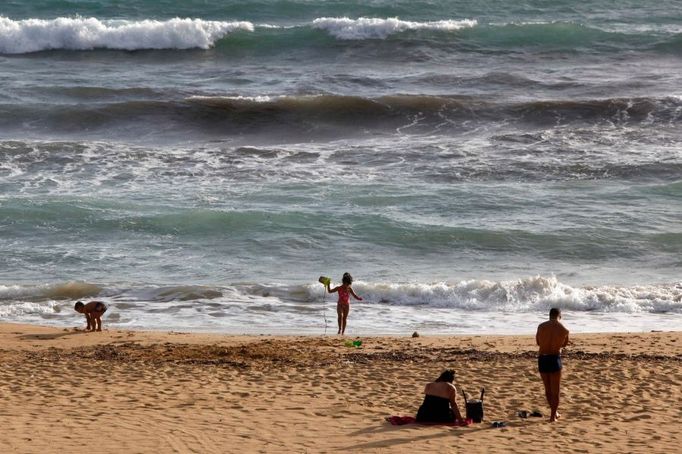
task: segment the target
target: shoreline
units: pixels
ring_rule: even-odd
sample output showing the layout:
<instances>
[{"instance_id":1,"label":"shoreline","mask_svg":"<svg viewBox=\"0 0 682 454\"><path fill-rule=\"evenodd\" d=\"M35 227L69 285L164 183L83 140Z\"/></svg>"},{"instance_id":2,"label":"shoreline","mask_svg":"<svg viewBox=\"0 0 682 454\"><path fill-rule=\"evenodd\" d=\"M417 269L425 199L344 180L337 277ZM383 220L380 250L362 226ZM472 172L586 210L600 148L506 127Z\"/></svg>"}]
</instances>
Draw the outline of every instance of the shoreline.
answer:
<instances>
[{"instance_id":1,"label":"shoreline","mask_svg":"<svg viewBox=\"0 0 682 454\"><path fill-rule=\"evenodd\" d=\"M537 325L546 320L546 313L527 313L499 314L492 312L469 313L452 311L448 319L439 329L429 325L444 315L436 311L423 314L400 313L395 320L377 322L376 313L369 316L356 307L351 315L346 335L350 337L396 337L411 336L415 331L424 336L534 336ZM290 326L284 327L275 322L276 313L272 313L270 323L249 325L248 321L238 319L217 323L205 314L198 314L191 324L170 324L157 320L151 328L148 323L131 325L118 322L122 312L113 304L114 310L103 317L103 326L108 329L127 331L149 331L242 336L336 336L336 313L333 318L329 315L325 334L325 324L298 324L294 321ZM574 334L602 334L672 332L679 330L682 325L682 312L637 314L581 312L568 311L564 321ZM34 326L47 326L57 329L72 329L85 326L85 320L69 306L59 318L35 318L18 320L14 317L6 317L1 323L13 323ZM404 321L413 316L421 316L413 323Z\"/></svg>"},{"instance_id":2,"label":"shoreline","mask_svg":"<svg viewBox=\"0 0 682 454\"><path fill-rule=\"evenodd\" d=\"M212 330L194 330L181 328L173 329L162 329L110 327L104 319L103 324L103 331L99 333L95 332L90 333L84 330L85 323L73 323L77 326L66 326L0 321L0 336L6 335L9 327L15 327L19 330L25 330L31 332L35 330L56 331L72 334L90 334L94 336L103 335L108 339L107 333L112 334L119 334L128 333L143 334L147 337L154 338L167 336L184 336L195 337L203 341L213 337L217 340L239 338L252 340L266 338L310 338L351 340L364 338L373 339L403 339L412 338L414 332L418 333L417 339L499 338L503 339L512 338L526 338L534 340L535 331L526 333L479 333L473 332L441 333L423 332L418 330L404 333L356 333L339 335L331 330L327 334L315 332L299 332L287 331L275 332L243 331L239 332ZM570 332L571 338L579 337L586 338L597 336L612 336L658 334L682 334L682 330L651 329L643 331L616 331ZM570 328L570 322L564 324Z\"/></svg>"},{"instance_id":3,"label":"shoreline","mask_svg":"<svg viewBox=\"0 0 682 454\"><path fill-rule=\"evenodd\" d=\"M390 336L364 337L361 348L344 347L344 342L356 336L250 336L152 331L108 330L92 333L41 326L0 323L0 354L4 367L0 375L0 390L5 405L1 418L6 428L0 448L4 452L86 452L95 447L106 452L225 452L226 447L247 452L350 452L433 451L511 452L522 442L528 451L641 452L674 452L682 437L670 423L680 417L680 410L662 402L681 402L682 362L682 332L575 334L566 350L561 409L564 419L550 425L540 379L536 371L534 336L487 335L475 336ZM466 427L426 426L390 426L383 417L394 415L414 415L421 401L423 386L449 366L455 369L461 407L461 390L474 395L481 386L486 388L484 423ZM97 428L92 444L81 439L83 425ZM522 419L515 412L538 409L546 417ZM506 421L507 428L491 428L491 421Z\"/></svg>"}]
</instances>

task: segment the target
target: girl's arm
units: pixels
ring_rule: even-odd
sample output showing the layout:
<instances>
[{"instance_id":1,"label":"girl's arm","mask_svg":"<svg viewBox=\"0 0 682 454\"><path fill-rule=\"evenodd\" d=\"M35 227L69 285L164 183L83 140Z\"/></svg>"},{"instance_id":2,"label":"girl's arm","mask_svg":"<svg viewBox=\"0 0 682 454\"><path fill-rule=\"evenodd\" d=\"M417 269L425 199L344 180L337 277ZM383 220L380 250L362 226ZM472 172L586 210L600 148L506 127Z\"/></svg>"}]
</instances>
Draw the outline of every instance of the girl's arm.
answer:
<instances>
[{"instance_id":1,"label":"girl's arm","mask_svg":"<svg viewBox=\"0 0 682 454\"><path fill-rule=\"evenodd\" d=\"M327 289L328 293L333 293L337 292L340 287L341 286L334 287L336 288L331 289L329 285L327 285Z\"/></svg>"},{"instance_id":2,"label":"girl's arm","mask_svg":"<svg viewBox=\"0 0 682 454\"><path fill-rule=\"evenodd\" d=\"M350 286L349 289L349 290L351 294L355 299L360 301L364 299L360 297L353 291L353 290Z\"/></svg>"}]
</instances>

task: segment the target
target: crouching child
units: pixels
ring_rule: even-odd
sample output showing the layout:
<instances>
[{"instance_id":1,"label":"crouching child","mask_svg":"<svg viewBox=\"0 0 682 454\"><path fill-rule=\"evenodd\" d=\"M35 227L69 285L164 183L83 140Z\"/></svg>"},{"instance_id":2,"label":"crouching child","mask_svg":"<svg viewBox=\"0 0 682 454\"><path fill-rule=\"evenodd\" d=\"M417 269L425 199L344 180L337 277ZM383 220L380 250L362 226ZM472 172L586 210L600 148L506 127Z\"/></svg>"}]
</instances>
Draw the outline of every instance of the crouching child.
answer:
<instances>
[{"instance_id":1,"label":"crouching child","mask_svg":"<svg viewBox=\"0 0 682 454\"><path fill-rule=\"evenodd\" d=\"M85 304L79 300L74 307L76 311L85 315L87 323L87 330L97 331L101 331L101 327L102 323L101 318L103 314L107 311L107 307L102 301L91 301Z\"/></svg>"}]
</instances>

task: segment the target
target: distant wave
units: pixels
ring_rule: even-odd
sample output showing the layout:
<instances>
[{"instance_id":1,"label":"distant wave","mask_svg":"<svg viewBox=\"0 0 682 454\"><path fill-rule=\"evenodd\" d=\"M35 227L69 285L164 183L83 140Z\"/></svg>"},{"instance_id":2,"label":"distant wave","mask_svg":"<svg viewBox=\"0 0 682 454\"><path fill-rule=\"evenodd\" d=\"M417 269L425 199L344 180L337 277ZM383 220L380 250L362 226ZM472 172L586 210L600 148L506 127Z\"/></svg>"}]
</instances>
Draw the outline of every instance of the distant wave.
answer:
<instances>
[{"instance_id":1,"label":"distant wave","mask_svg":"<svg viewBox=\"0 0 682 454\"><path fill-rule=\"evenodd\" d=\"M102 20L95 18L58 18L50 20L37 19L13 20L0 16L0 53L17 54L59 49L72 50L112 49L127 50L156 49L208 49L230 33L238 30L252 32L256 28L250 21L210 21L198 19L178 18L164 21L150 20L133 21L123 20ZM396 18L325 18L316 19L310 23L290 27L266 24L257 25L260 29L271 30L309 27L324 30L338 39L360 39L385 38L390 35L410 30L452 31L477 25L475 20L444 20L428 22L402 21Z\"/></svg>"},{"instance_id":2,"label":"distant wave","mask_svg":"<svg viewBox=\"0 0 682 454\"><path fill-rule=\"evenodd\" d=\"M573 99L543 100L498 103L481 98L469 96L407 95L396 94L372 98L353 96L330 95L280 96L260 96L256 97L234 96L192 96L186 100L198 107L224 110L266 114L281 111L289 114L298 113L349 115L354 118L358 115L378 115L382 114L386 116L424 114L434 114L442 121L444 114L459 114L470 119L472 114L485 115L488 120L498 117L541 120L549 116L551 121L561 120L568 121L580 119L604 119L618 121L654 120L658 118L677 120L682 116L682 99L675 96L660 98L643 97L635 98Z\"/></svg>"},{"instance_id":3,"label":"distant wave","mask_svg":"<svg viewBox=\"0 0 682 454\"><path fill-rule=\"evenodd\" d=\"M512 51L523 48L558 50L590 49L611 52L619 50L640 49L666 52L677 51L682 47L680 35L668 31L635 29L631 31L609 30L587 25L565 22L479 24L476 19L446 19L430 21L411 21L394 18L358 17L320 17L311 21L286 25L237 21L213 21L200 19L180 18L165 20L108 20L91 17L61 17L53 19L31 19L15 20L0 16L0 54L17 54L53 50L93 50L98 49L139 50L208 49L213 47L250 46L256 49L283 49L314 45L329 46L329 37L342 41L357 40L385 40L390 37L399 36L406 40L427 38L422 45L452 48L458 51ZM248 42L237 38L231 43L230 35L240 30L254 35ZM391 53L401 52L401 48L386 44Z\"/></svg>"},{"instance_id":4,"label":"distant wave","mask_svg":"<svg viewBox=\"0 0 682 454\"><path fill-rule=\"evenodd\" d=\"M103 289L99 286L91 283L81 282L65 282L63 283L28 286L18 285L0 285L0 301L17 300L27 302L35 302L49 300L59 300L84 298L97 296Z\"/></svg>"},{"instance_id":5,"label":"distant wave","mask_svg":"<svg viewBox=\"0 0 682 454\"><path fill-rule=\"evenodd\" d=\"M347 17L337 18L325 17L316 19L312 23L313 27L325 30L336 38L349 40L354 39L383 39L393 34L411 30L420 30L453 31L476 26L477 20L444 20L424 22L408 21L401 20L397 18L389 18L385 19L377 18L364 18L352 19Z\"/></svg>"},{"instance_id":6,"label":"distant wave","mask_svg":"<svg viewBox=\"0 0 682 454\"><path fill-rule=\"evenodd\" d=\"M208 49L219 39L236 30L253 31L254 27L250 22L231 22L209 21L198 19L183 19L177 18L165 21L148 20L138 21L115 20L105 21L94 18L59 18L51 20L36 19L14 20L0 16L0 53L17 54L57 49L74 50L113 49L129 50L144 49L188 49L193 48Z\"/></svg>"},{"instance_id":7,"label":"distant wave","mask_svg":"<svg viewBox=\"0 0 682 454\"><path fill-rule=\"evenodd\" d=\"M317 137L335 137L367 131L411 134L456 132L481 124L493 124L497 122L512 122L542 127L573 124L645 125L658 124L676 125L682 118L682 101L675 97L662 97L540 100L524 102L495 102L488 99L468 96L395 95L376 97L328 95L235 97L227 96L195 96L182 99L135 100L88 104L28 105L0 104L0 120L7 129L16 128L25 131L55 131L60 133L110 131L115 127L143 127L146 135L158 130L168 135L177 130L228 137L237 134L263 133L308 135L313 134Z\"/></svg>"}]
</instances>

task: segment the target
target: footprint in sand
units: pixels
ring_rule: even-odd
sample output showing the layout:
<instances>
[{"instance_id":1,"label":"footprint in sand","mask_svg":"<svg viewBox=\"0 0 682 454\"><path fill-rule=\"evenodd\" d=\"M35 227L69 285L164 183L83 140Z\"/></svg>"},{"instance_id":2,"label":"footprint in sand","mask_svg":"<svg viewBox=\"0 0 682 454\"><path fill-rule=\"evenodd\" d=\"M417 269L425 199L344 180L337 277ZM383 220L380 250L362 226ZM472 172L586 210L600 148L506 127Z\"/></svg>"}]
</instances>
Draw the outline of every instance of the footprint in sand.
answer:
<instances>
[{"instance_id":1,"label":"footprint in sand","mask_svg":"<svg viewBox=\"0 0 682 454\"><path fill-rule=\"evenodd\" d=\"M627 422L635 422L635 421L651 419L651 415L649 414L643 414L641 415L632 417L625 420Z\"/></svg>"}]
</instances>

